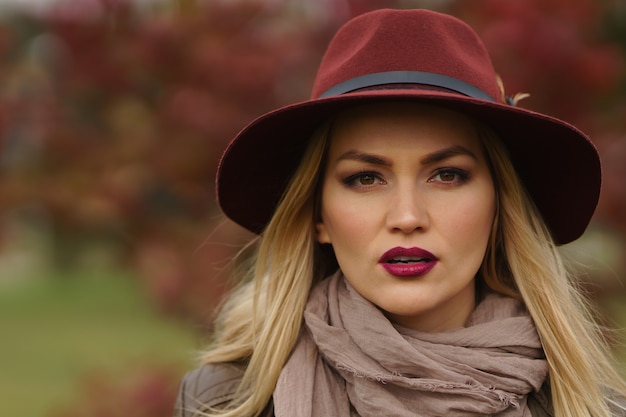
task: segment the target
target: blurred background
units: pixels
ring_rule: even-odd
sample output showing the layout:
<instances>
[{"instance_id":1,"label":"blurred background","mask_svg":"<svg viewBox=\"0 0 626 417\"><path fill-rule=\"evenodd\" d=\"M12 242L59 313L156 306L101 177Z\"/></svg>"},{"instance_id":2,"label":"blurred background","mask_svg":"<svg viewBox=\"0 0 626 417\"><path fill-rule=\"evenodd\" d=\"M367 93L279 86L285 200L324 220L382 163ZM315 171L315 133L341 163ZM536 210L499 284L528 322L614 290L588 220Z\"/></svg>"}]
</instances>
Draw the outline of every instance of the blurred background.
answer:
<instances>
[{"instance_id":1,"label":"blurred background","mask_svg":"<svg viewBox=\"0 0 626 417\"><path fill-rule=\"evenodd\" d=\"M599 320L617 331L607 331L623 370L626 364L624 342L626 315L626 3L619 0L33 0L0 0L0 401L4 415L27 417L124 416L170 416L180 377L195 365L197 353L207 341L211 316L226 287L231 258L251 236L222 217L214 202L214 174L219 155L230 138L255 116L282 105L306 99L323 50L335 30L350 17L378 8L427 8L451 13L469 22L485 40L508 93L525 92L532 94L521 105L571 121L590 134L603 157L604 181L600 204L588 232L579 241L562 248L582 285L599 308Z\"/></svg>"}]
</instances>

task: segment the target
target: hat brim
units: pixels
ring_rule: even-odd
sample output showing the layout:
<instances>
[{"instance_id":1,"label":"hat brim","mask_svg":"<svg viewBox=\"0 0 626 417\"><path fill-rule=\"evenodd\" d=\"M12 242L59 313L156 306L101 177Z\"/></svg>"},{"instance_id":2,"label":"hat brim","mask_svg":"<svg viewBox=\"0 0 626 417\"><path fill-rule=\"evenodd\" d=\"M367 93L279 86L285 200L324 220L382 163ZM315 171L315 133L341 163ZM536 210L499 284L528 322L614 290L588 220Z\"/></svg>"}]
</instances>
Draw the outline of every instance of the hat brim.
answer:
<instances>
[{"instance_id":1,"label":"hat brim","mask_svg":"<svg viewBox=\"0 0 626 417\"><path fill-rule=\"evenodd\" d=\"M501 139L509 151L513 165L543 217L557 244L568 243L580 237L588 225L598 202L601 178L600 162L596 149L586 135L571 125L558 119L525 109L446 92L410 89L356 92L319 99L314 99L280 108L255 119L239 133L226 149L219 164L217 180L217 196L220 207L229 218L254 233L261 233L271 218L290 179L299 164L311 135L317 127L343 110L358 105L381 102L420 102L440 106L465 114L490 126Z\"/></svg>"}]
</instances>

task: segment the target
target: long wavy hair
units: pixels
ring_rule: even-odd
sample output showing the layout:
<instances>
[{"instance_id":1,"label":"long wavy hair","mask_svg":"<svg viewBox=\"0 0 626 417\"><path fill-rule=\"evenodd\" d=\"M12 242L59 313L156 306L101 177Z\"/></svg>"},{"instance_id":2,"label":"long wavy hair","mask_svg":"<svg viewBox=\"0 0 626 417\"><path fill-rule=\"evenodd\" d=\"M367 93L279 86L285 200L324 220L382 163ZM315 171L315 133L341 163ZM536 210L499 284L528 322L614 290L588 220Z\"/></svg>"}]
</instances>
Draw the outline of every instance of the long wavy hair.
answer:
<instances>
[{"instance_id":1,"label":"long wavy hair","mask_svg":"<svg viewBox=\"0 0 626 417\"><path fill-rule=\"evenodd\" d=\"M626 398L626 385L615 369L609 350L583 296L566 270L550 233L516 173L504 146L489 128L478 124L478 129L491 170L497 197L497 210L487 250L476 280L495 291L523 300L536 324L549 366L549 378L553 405L556 417L609 417L618 405L610 399L609 391ZM338 267L333 253L317 243L315 225L319 215L320 191L327 149L331 134L331 123L327 123L313 135L299 167L293 176L273 217L263 233L256 242L256 254L249 258L240 272L237 286L223 305L217 320L212 344L203 355L203 363L236 362L245 365L245 373L235 397L227 409L211 410L207 416L235 417L260 415L270 400L281 371L295 345L301 328L304 309L312 286Z\"/></svg>"}]
</instances>

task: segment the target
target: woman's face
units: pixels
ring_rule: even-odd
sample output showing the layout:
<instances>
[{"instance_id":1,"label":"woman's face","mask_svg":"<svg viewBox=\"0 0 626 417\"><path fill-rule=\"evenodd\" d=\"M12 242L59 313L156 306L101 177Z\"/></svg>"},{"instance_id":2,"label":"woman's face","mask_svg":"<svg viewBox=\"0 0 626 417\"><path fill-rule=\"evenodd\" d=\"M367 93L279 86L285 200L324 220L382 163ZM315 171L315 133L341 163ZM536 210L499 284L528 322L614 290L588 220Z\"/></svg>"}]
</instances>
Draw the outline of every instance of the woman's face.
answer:
<instances>
[{"instance_id":1,"label":"woman's face","mask_svg":"<svg viewBox=\"0 0 626 417\"><path fill-rule=\"evenodd\" d=\"M332 129L323 184L321 204L321 221L317 224L318 242L331 244L339 265L348 282L364 297L377 306L394 322L405 327L427 332L444 331L463 326L475 306L475 277L485 253L495 213L495 192L490 172L475 125L462 115L434 107L414 104L379 104L356 109L339 117Z\"/></svg>"}]
</instances>

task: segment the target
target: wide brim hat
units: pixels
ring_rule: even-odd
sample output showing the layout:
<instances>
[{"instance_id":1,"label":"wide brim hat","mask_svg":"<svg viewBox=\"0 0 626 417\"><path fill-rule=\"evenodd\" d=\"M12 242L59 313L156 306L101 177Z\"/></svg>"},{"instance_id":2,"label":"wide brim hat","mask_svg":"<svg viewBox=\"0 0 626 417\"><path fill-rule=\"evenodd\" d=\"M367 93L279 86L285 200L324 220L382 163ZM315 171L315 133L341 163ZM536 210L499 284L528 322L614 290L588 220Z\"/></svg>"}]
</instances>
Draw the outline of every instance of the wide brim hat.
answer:
<instances>
[{"instance_id":1,"label":"wide brim hat","mask_svg":"<svg viewBox=\"0 0 626 417\"><path fill-rule=\"evenodd\" d=\"M258 117L242 130L227 147L220 162L217 177L217 196L220 207L230 219L254 233L262 233L272 216L290 179L299 164L310 137L316 128L345 109L364 104L386 102L420 102L444 107L467 115L490 126L508 149L513 165L558 245L568 243L580 237L588 225L598 201L601 181L600 161L596 148L586 135L572 125L553 117L518 107L504 93L499 77L481 40L469 26L455 17L427 10L397 10L383 9L360 15L344 24L332 39L321 62L309 100L280 108Z\"/></svg>"}]
</instances>

